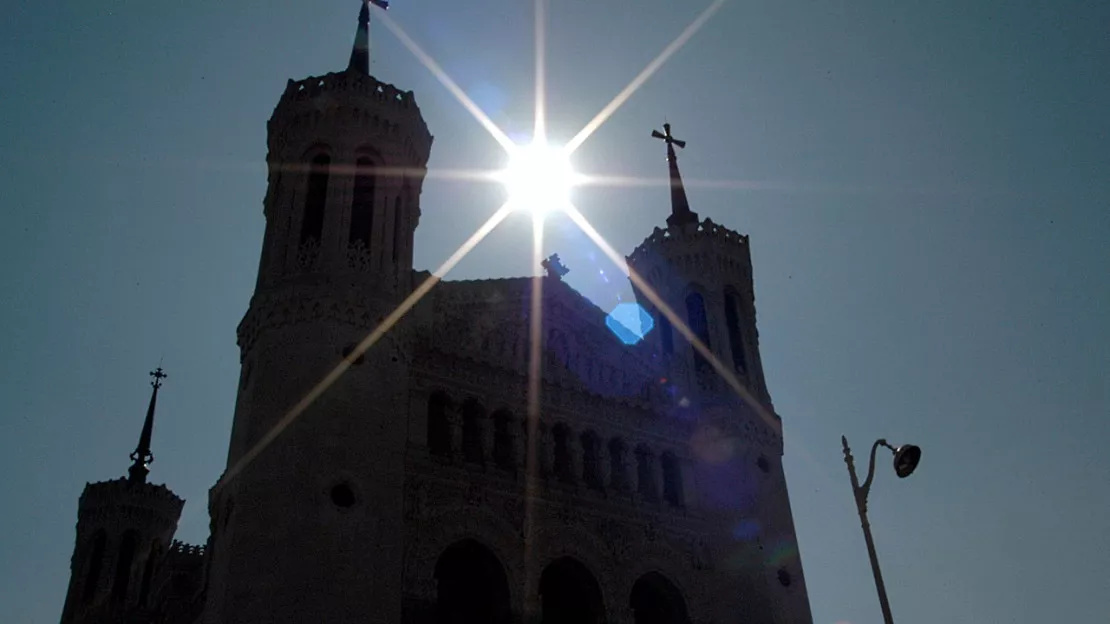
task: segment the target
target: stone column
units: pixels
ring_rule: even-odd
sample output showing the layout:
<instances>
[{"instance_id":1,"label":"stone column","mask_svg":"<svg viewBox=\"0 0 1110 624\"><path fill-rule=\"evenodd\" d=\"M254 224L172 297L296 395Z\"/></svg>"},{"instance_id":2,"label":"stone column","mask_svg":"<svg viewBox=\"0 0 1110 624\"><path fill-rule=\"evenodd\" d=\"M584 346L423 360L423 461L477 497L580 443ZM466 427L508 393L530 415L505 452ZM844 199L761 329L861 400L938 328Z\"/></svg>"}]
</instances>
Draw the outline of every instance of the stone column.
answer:
<instances>
[{"instance_id":1,"label":"stone column","mask_svg":"<svg viewBox=\"0 0 1110 624\"><path fill-rule=\"evenodd\" d=\"M543 477L547 477L551 475L553 470L553 459L551 445L551 434L547 424L541 421L538 425L537 430L537 454L539 462L539 476Z\"/></svg>"},{"instance_id":2,"label":"stone column","mask_svg":"<svg viewBox=\"0 0 1110 624\"><path fill-rule=\"evenodd\" d=\"M603 437L599 439L597 449L597 457L600 482L603 490L613 489L609 486L611 480L610 471L610 460L608 442L607 438Z\"/></svg>"},{"instance_id":3,"label":"stone column","mask_svg":"<svg viewBox=\"0 0 1110 624\"><path fill-rule=\"evenodd\" d=\"M623 494L627 492L629 481L628 482L627 458L628 452L627 447L623 447L621 455L618 458L617 465L614 472L612 464L613 459L610 453L609 445L605 444L606 454L609 460L606 467L607 473L607 482L608 488L611 492Z\"/></svg>"},{"instance_id":4,"label":"stone column","mask_svg":"<svg viewBox=\"0 0 1110 624\"><path fill-rule=\"evenodd\" d=\"M566 443L570 477L569 482L577 485L583 481L583 448L578 433L568 426Z\"/></svg>"}]
</instances>

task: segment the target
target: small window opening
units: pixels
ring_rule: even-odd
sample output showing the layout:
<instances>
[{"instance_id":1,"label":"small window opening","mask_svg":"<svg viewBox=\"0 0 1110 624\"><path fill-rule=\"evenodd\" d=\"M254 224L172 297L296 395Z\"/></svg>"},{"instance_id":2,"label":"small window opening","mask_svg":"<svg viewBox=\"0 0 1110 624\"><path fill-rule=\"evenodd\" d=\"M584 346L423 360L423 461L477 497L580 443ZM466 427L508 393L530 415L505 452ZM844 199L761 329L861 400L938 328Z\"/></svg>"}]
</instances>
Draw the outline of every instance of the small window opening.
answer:
<instances>
[{"instance_id":1,"label":"small window opening","mask_svg":"<svg viewBox=\"0 0 1110 624\"><path fill-rule=\"evenodd\" d=\"M87 604L91 602L96 592L102 568L106 545L106 534L104 530L99 530L93 538L89 556L88 571L86 576L83 594L84 602Z\"/></svg>"},{"instance_id":2,"label":"small window opening","mask_svg":"<svg viewBox=\"0 0 1110 624\"><path fill-rule=\"evenodd\" d=\"M330 497L333 504L342 509L347 509L353 506L356 502L355 493L349 484L345 482L341 482L332 487L330 491Z\"/></svg>"},{"instance_id":3,"label":"small window opening","mask_svg":"<svg viewBox=\"0 0 1110 624\"><path fill-rule=\"evenodd\" d=\"M738 372L744 374L747 370L745 347L740 320L740 298L730 291L725 293L725 315L730 347L734 368Z\"/></svg>"},{"instance_id":4,"label":"small window opening","mask_svg":"<svg viewBox=\"0 0 1110 624\"><path fill-rule=\"evenodd\" d=\"M369 158L363 157L357 160L351 208L351 223L349 237L349 243L354 245L361 244L365 250L370 248L373 225L374 198L376 181L373 172L373 163Z\"/></svg>"},{"instance_id":5,"label":"small window opening","mask_svg":"<svg viewBox=\"0 0 1110 624\"><path fill-rule=\"evenodd\" d=\"M687 315L690 329L697 338L708 350L710 346L708 323L704 298L700 293L692 292L686 298ZM707 373L711 370L711 366L698 350L694 349L695 370L702 374Z\"/></svg>"},{"instance_id":6,"label":"small window opening","mask_svg":"<svg viewBox=\"0 0 1110 624\"><path fill-rule=\"evenodd\" d=\"M312 161L310 167L300 241L302 245L312 241L319 243L322 236L325 208L327 196L330 159L327 155L322 154L315 157Z\"/></svg>"},{"instance_id":7,"label":"small window opening","mask_svg":"<svg viewBox=\"0 0 1110 624\"><path fill-rule=\"evenodd\" d=\"M123 602L127 599L133 561L135 556L137 537L135 531L128 531L122 540L117 561L116 573L112 591L112 599L117 602Z\"/></svg>"}]
</instances>

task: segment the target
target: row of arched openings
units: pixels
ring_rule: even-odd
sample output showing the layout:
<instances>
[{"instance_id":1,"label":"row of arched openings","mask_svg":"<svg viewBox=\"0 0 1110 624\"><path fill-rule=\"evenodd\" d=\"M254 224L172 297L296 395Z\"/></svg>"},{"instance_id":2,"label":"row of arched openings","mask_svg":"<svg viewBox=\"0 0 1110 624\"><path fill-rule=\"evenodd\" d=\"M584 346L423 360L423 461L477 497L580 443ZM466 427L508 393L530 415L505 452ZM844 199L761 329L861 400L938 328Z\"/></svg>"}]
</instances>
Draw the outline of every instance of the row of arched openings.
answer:
<instances>
[{"instance_id":1,"label":"row of arched openings","mask_svg":"<svg viewBox=\"0 0 1110 624\"><path fill-rule=\"evenodd\" d=\"M441 554L435 567L436 592L435 621L439 624L508 624L513 618L507 579L503 566L490 550L475 540L463 540L452 545ZM605 608L600 585L588 568L573 557L561 557L550 562L541 572L537 589L542 624L600 624L606 620ZM671 581L658 572L650 572L640 577L632 587L627 606L633 611L635 624L689 624L687 606L681 593Z\"/></svg>"},{"instance_id":2,"label":"row of arched openings","mask_svg":"<svg viewBox=\"0 0 1110 624\"><path fill-rule=\"evenodd\" d=\"M656 460L661 474L663 501L674 507L684 507L681 462L672 452L666 451L658 455L646 444L635 445L629 458L629 444L621 437L612 437L606 442L596 431L588 430L578 435L566 423L560 422L551 427L551 473L556 480L570 485L581 481L588 489L626 491L634 485L642 498L653 501L659 498ZM511 411L503 408L496 410L488 420L485 409L478 400L471 398L463 402L458 410L460 437L458 448L464 462L483 465L487 462L484 427L493 424L491 458L494 466L513 473L524 459L517 456L516 435L524 435L523 421L516 419ZM451 413L454 407L446 392L436 391L429 397L427 415L427 446L432 455L447 457L454 453ZM636 464L635 484L629 479L627 465L630 458ZM604 469L608 469L608 483Z\"/></svg>"},{"instance_id":3,"label":"row of arched openings","mask_svg":"<svg viewBox=\"0 0 1110 624\"><path fill-rule=\"evenodd\" d=\"M124 533L116 553L114 571L110 588L110 597L113 602L122 603L128 598L132 574L138 547L138 536L137 531L131 530ZM96 596L107 559L107 534L102 528L94 535L89 544L86 572L82 592L82 599L85 604L91 604ZM159 548L156 542L150 548L144 567L139 590L138 604L145 606L148 602Z\"/></svg>"},{"instance_id":4,"label":"row of arched openings","mask_svg":"<svg viewBox=\"0 0 1110 624\"><path fill-rule=\"evenodd\" d=\"M724 292L725 308L725 321L733 367L738 373L745 374L748 368L743 333L743 320L742 299L731 287ZM693 334L704 344L707 349L711 348L707 311L704 297L699 291L692 291L686 296L685 303L688 326ZM672 325L665 315L660 312L657 324L660 332L662 353L669 354L674 353L674 341ZM694 353L695 370L701 373L710 371L711 365L695 348Z\"/></svg>"},{"instance_id":5,"label":"row of arched openings","mask_svg":"<svg viewBox=\"0 0 1110 624\"><path fill-rule=\"evenodd\" d=\"M373 229L374 206L377 178L374 174L374 162L368 157L363 156L356 161L352 196L350 228L348 236L349 245L370 249ZM317 154L309 164L300 237L300 245L320 243L323 233L331 165L331 157L326 154ZM394 198L394 222L392 248L393 262L397 264L404 235L403 220L401 216L401 194Z\"/></svg>"}]
</instances>

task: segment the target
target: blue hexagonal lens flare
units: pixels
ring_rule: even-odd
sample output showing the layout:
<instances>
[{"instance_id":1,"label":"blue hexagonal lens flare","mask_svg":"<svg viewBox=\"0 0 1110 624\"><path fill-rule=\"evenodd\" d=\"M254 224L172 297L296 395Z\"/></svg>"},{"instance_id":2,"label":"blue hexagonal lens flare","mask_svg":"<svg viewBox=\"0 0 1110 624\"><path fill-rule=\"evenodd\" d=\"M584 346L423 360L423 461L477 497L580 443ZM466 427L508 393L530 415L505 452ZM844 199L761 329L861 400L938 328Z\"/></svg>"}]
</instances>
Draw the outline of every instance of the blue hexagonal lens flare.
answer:
<instances>
[{"instance_id":1,"label":"blue hexagonal lens flare","mask_svg":"<svg viewBox=\"0 0 1110 624\"><path fill-rule=\"evenodd\" d=\"M654 328L654 321L650 314L637 303L619 303L606 318L606 326L624 343L630 346L639 342Z\"/></svg>"}]
</instances>

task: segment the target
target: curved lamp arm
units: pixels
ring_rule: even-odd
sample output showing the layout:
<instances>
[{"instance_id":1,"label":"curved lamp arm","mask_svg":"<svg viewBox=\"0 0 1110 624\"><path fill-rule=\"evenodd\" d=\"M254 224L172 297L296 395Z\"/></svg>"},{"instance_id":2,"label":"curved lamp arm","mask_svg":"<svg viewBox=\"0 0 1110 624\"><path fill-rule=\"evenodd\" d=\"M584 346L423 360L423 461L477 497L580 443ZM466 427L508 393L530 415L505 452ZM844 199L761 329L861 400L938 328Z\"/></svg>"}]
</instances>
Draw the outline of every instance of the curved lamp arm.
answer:
<instances>
[{"instance_id":1,"label":"curved lamp arm","mask_svg":"<svg viewBox=\"0 0 1110 624\"><path fill-rule=\"evenodd\" d=\"M860 504L865 505L874 476L876 454L878 447L882 446L893 452L897 450L887 442L886 439L877 439L873 445L870 451L868 473L863 483L859 485L855 492L859 500ZM846 438L842 436L842 440L846 457L850 462L850 451L848 447Z\"/></svg>"}]
</instances>

